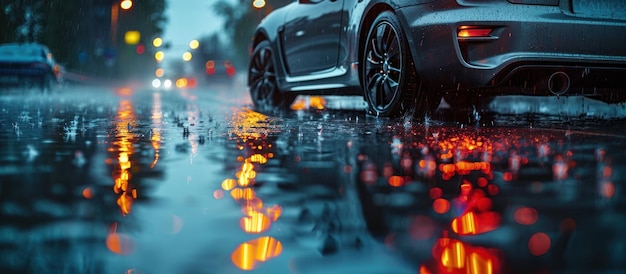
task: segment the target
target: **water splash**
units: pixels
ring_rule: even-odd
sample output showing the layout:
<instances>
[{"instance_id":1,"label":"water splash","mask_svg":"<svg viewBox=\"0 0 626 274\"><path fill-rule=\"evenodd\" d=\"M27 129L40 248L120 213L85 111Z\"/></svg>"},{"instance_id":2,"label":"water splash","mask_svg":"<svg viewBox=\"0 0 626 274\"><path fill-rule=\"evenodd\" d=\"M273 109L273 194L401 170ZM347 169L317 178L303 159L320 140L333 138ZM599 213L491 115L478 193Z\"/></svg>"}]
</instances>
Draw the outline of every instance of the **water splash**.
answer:
<instances>
[{"instance_id":1,"label":"water splash","mask_svg":"<svg viewBox=\"0 0 626 274\"><path fill-rule=\"evenodd\" d=\"M34 162L35 160L39 155L39 151L35 149L36 148L32 145L27 145L26 149L23 153L25 157L27 162L30 163Z\"/></svg>"}]
</instances>

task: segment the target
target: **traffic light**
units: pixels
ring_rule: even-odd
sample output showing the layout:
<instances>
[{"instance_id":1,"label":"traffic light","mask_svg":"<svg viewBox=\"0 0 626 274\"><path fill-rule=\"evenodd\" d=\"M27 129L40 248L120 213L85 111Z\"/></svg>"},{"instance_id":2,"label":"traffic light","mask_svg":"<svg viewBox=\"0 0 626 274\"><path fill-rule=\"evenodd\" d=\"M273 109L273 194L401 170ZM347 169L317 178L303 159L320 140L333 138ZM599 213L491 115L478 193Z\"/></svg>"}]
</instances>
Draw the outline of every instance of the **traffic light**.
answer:
<instances>
[{"instance_id":1,"label":"traffic light","mask_svg":"<svg viewBox=\"0 0 626 274\"><path fill-rule=\"evenodd\" d=\"M142 54L145 52L145 47L143 43L138 43L136 46L135 50L137 54L141 55Z\"/></svg>"}]
</instances>

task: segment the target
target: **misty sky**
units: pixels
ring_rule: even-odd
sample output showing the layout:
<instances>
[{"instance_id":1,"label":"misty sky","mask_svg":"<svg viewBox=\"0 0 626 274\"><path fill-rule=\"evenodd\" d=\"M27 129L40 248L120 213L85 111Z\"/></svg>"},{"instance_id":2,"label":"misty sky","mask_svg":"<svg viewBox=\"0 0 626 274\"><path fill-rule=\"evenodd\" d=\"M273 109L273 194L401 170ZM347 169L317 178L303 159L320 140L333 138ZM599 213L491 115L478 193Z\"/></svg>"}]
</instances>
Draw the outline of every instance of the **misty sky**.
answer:
<instances>
[{"instance_id":1,"label":"misty sky","mask_svg":"<svg viewBox=\"0 0 626 274\"><path fill-rule=\"evenodd\" d=\"M186 50L190 41L215 32L222 27L221 18L216 16L213 12L213 5L218 0L168 0L166 14L168 18L168 22L164 34L164 40L172 43L171 51L175 53L182 52Z\"/></svg>"}]
</instances>

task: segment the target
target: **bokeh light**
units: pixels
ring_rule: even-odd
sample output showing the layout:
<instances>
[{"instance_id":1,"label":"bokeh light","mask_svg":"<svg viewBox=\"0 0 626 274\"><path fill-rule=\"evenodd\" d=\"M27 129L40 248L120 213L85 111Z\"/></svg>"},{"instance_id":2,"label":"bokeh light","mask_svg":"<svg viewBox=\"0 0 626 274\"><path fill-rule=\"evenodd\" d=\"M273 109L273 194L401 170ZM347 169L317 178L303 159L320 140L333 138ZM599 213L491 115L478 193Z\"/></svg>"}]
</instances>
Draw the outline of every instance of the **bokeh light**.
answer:
<instances>
[{"instance_id":1,"label":"bokeh light","mask_svg":"<svg viewBox=\"0 0 626 274\"><path fill-rule=\"evenodd\" d=\"M158 68L157 70L156 68L155 75L157 77L163 77L164 75L164 69L162 68Z\"/></svg>"},{"instance_id":2,"label":"bokeh light","mask_svg":"<svg viewBox=\"0 0 626 274\"><path fill-rule=\"evenodd\" d=\"M161 80L159 79L154 79L152 82L152 86L155 88L160 88L162 84Z\"/></svg>"},{"instance_id":3,"label":"bokeh light","mask_svg":"<svg viewBox=\"0 0 626 274\"><path fill-rule=\"evenodd\" d=\"M400 187L404 185L404 178L400 176L390 176L388 180L389 185L393 186L394 187Z\"/></svg>"},{"instance_id":4,"label":"bokeh light","mask_svg":"<svg viewBox=\"0 0 626 274\"><path fill-rule=\"evenodd\" d=\"M125 42L126 44L131 45L135 45L139 43L141 39L141 34L139 31L131 30L132 31L127 31L124 36Z\"/></svg>"},{"instance_id":5,"label":"bokeh light","mask_svg":"<svg viewBox=\"0 0 626 274\"><path fill-rule=\"evenodd\" d=\"M529 250L532 255L536 256L540 256L548 252L549 248L550 250L551 242L550 238L546 233L540 232L536 232L538 233L533 234L529 240L528 245Z\"/></svg>"},{"instance_id":6,"label":"bokeh light","mask_svg":"<svg viewBox=\"0 0 626 274\"><path fill-rule=\"evenodd\" d=\"M536 209L528 207L522 207L517 209L514 213L514 220L520 224L527 225L531 225L535 223L538 219L538 213Z\"/></svg>"},{"instance_id":7,"label":"bokeh light","mask_svg":"<svg viewBox=\"0 0 626 274\"><path fill-rule=\"evenodd\" d=\"M192 49L197 49L199 46L199 41L197 40L192 40L191 42L190 40L189 47Z\"/></svg>"},{"instance_id":8,"label":"bokeh light","mask_svg":"<svg viewBox=\"0 0 626 274\"><path fill-rule=\"evenodd\" d=\"M124 234L113 232L108 235L106 239L106 245L109 250L114 253L122 255L126 255L131 253L133 244L132 243L132 239L128 236Z\"/></svg>"},{"instance_id":9,"label":"bokeh light","mask_svg":"<svg viewBox=\"0 0 626 274\"><path fill-rule=\"evenodd\" d=\"M163 42L162 38L156 37L158 38L153 39L153 43L152 41L153 46L158 48L158 47L162 46Z\"/></svg>"},{"instance_id":10,"label":"bokeh light","mask_svg":"<svg viewBox=\"0 0 626 274\"><path fill-rule=\"evenodd\" d=\"M265 0L254 0L253 3L253 7L259 9L265 7L266 3Z\"/></svg>"},{"instance_id":11,"label":"bokeh light","mask_svg":"<svg viewBox=\"0 0 626 274\"><path fill-rule=\"evenodd\" d=\"M183 78L185 77L177 79L175 83L176 87L181 88L187 87L188 83L188 82L187 78Z\"/></svg>"},{"instance_id":12,"label":"bokeh light","mask_svg":"<svg viewBox=\"0 0 626 274\"><path fill-rule=\"evenodd\" d=\"M122 2L121 0L120 6L122 9L127 10L131 8L132 8L133 4L134 3L130 0L123 0Z\"/></svg>"},{"instance_id":13,"label":"bokeh light","mask_svg":"<svg viewBox=\"0 0 626 274\"><path fill-rule=\"evenodd\" d=\"M221 185L222 189L228 191L236 187L237 184L235 180L234 179L228 178L223 181Z\"/></svg>"},{"instance_id":14,"label":"bokeh light","mask_svg":"<svg viewBox=\"0 0 626 274\"><path fill-rule=\"evenodd\" d=\"M433 209L436 213L443 214L447 213L450 209L451 206L449 201L445 199L441 198L437 198L433 203Z\"/></svg>"},{"instance_id":15,"label":"bokeh light","mask_svg":"<svg viewBox=\"0 0 626 274\"><path fill-rule=\"evenodd\" d=\"M93 197L93 192L92 188L88 187L87 186L84 190L83 188L82 194L85 199L92 199Z\"/></svg>"},{"instance_id":16,"label":"bokeh light","mask_svg":"<svg viewBox=\"0 0 626 274\"><path fill-rule=\"evenodd\" d=\"M154 56L156 61L159 62L163 61L165 57L165 55L163 51L157 51Z\"/></svg>"},{"instance_id":17,"label":"bokeh light","mask_svg":"<svg viewBox=\"0 0 626 274\"><path fill-rule=\"evenodd\" d=\"M182 56L182 59L185 61L190 61L192 58L192 53L190 52L184 52Z\"/></svg>"}]
</instances>

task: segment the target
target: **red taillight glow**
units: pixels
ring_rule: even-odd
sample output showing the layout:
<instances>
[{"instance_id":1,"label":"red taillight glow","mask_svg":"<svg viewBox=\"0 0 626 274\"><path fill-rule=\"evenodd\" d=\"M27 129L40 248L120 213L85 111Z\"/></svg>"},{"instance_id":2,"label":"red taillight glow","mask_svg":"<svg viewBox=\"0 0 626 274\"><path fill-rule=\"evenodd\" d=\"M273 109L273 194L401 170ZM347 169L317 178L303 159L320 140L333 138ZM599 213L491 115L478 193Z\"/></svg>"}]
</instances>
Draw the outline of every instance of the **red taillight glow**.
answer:
<instances>
[{"instance_id":1,"label":"red taillight glow","mask_svg":"<svg viewBox=\"0 0 626 274\"><path fill-rule=\"evenodd\" d=\"M489 37L493 29L489 28L479 28L466 26L462 26L458 28L457 36L460 38L484 37Z\"/></svg>"},{"instance_id":2,"label":"red taillight glow","mask_svg":"<svg viewBox=\"0 0 626 274\"><path fill-rule=\"evenodd\" d=\"M226 73L227 73L229 77L233 77L236 72L235 68L232 66L227 66L226 69Z\"/></svg>"}]
</instances>

